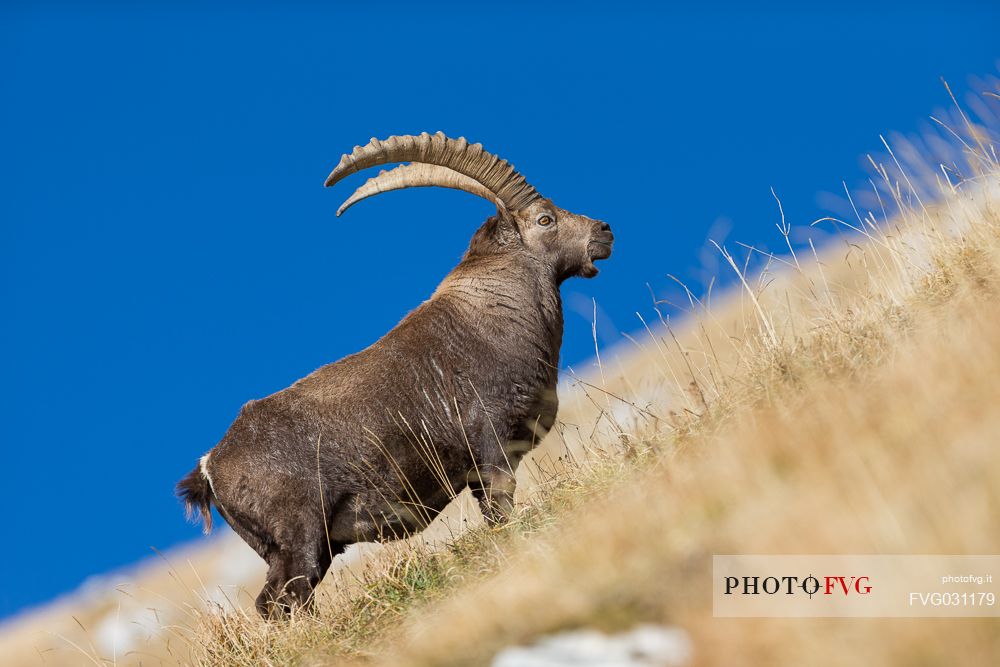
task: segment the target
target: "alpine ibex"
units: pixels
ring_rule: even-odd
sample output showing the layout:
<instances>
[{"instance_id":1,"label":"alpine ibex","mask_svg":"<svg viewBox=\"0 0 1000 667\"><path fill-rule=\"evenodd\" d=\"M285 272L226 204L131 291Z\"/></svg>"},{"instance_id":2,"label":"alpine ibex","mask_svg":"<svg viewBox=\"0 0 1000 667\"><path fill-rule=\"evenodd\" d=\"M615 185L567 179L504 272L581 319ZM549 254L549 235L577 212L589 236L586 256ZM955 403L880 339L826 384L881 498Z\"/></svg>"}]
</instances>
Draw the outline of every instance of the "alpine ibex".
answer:
<instances>
[{"instance_id":1,"label":"alpine ibex","mask_svg":"<svg viewBox=\"0 0 1000 667\"><path fill-rule=\"evenodd\" d=\"M328 187L358 170L389 163L410 162L369 180L337 212L373 194L407 187L440 186L468 191L496 203L497 212L476 231L463 258L428 299L371 347L319 369L280 392L246 404L219 444L176 487L189 512L199 510L209 532L213 503L225 520L269 565L266 584L256 601L262 615L282 614L293 606L311 604L313 591L338 553L351 543L396 538L422 528L468 485L490 523L504 520L512 508L515 469L524 454L550 429L557 411L557 371L563 327L560 284L571 276L595 277L595 261L610 257L613 237L608 224L561 209L540 195L509 163L464 140L425 134L376 139L344 156L325 182Z\"/></svg>"}]
</instances>

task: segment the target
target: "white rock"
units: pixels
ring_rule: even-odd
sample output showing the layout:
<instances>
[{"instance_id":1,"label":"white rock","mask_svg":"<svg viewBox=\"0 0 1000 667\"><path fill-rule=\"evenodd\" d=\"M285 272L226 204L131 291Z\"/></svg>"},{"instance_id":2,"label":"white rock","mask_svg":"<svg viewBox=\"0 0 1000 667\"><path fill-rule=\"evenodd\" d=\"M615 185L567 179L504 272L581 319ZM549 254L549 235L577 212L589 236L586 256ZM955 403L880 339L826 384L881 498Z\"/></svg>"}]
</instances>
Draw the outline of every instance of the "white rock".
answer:
<instances>
[{"instance_id":1,"label":"white rock","mask_svg":"<svg viewBox=\"0 0 1000 667\"><path fill-rule=\"evenodd\" d=\"M491 667L680 667L690 660L692 653L692 644L686 632L679 628L654 625L641 625L629 632L611 636L592 630L566 632L544 638L531 647L509 647L495 656Z\"/></svg>"}]
</instances>

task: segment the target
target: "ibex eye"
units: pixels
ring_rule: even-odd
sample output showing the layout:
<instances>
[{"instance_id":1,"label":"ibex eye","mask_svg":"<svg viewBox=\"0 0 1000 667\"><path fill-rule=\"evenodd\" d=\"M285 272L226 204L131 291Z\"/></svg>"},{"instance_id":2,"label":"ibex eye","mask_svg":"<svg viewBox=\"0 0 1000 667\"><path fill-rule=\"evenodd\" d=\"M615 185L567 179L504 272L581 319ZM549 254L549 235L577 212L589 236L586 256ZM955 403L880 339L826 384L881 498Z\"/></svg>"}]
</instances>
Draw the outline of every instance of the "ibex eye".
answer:
<instances>
[{"instance_id":1,"label":"ibex eye","mask_svg":"<svg viewBox=\"0 0 1000 667\"><path fill-rule=\"evenodd\" d=\"M541 215L537 220L537 224L541 226L546 226L550 225L553 221L552 217L548 215Z\"/></svg>"}]
</instances>

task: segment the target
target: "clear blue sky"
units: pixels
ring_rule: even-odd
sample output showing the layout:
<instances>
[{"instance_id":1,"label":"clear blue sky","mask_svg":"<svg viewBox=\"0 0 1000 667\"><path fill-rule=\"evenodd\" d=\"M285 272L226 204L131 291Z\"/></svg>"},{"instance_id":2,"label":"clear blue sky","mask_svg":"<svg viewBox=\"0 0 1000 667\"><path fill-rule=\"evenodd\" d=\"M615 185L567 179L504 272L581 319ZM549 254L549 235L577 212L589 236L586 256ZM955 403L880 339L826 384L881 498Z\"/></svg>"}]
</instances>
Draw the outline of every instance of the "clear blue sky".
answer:
<instances>
[{"instance_id":1,"label":"clear blue sky","mask_svg":"<svg viewBox=\"0 0 1000 667\"><path fill-rule=\"evenodd\" d=\"M382 2L372 11L339 10L312 5L246 8L116 4L92 9L5 3L0 11L0 268L4 513L0 569L0 617L72 589L87 578L198 536L173 497L173 484L220 438L242 403L282 388L308 372L372 342L427 296L456 261L491 206L464 193L425 190L390 194L361 204L338 220L333 212L363 176L326 191L321 183L342 152L374 136L439 130L469 137L514 162L541 192L566 208L610 221L619 241L597 280L566 283L567 323L564 362L584 369L591 354L590 299L600 305L602 344L638 326L633 311L650 309L646 283L665 290L668 272L695 282L701 277L708 234L776 245L774 186L791 221L804 225L826 212L821 194L864 179L862 157L886 130L917 131L946 100L939 76L963 88L971 76L995 73L1000 50L998 5L955 2L879 9L837 2L823 9L714 7L695 10L619 4L532 4L414 8Z\"/></svg>"}]
</instances>

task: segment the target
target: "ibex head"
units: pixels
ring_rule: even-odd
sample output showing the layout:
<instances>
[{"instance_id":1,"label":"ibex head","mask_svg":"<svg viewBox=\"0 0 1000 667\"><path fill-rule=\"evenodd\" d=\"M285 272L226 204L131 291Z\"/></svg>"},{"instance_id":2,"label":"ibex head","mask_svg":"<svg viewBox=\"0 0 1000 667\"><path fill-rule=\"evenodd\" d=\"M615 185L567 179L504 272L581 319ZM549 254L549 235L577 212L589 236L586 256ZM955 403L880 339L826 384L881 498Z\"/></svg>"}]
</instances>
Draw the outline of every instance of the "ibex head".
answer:
<instances>
[{"instance_id":1,"label":"ibex head","mask_svg":"<svg viewBox=\"0 0 1000 667\"><path fill-rule=\"evenodd\" d=\"M608 224L560 208L542 196L506 161L484 150L480 144L469 144L464 138L452 139L439 132L433 136L428 134L395 136L383 141L373 138L368 145L356 147L352 153L344 155L325 183L329 187L346 176L366 168L395 162L409 162L368 180L337 211L338 216L355 203L380 193L411 187L437 186L463 190L496 203L498 214L486 222L476 234L470 247L470 253L513 251L527 252L553 270L560 280L573 276L593 277L599 272L593 262L610 256L614 237Z\"/></svg>"}]
</instances>

